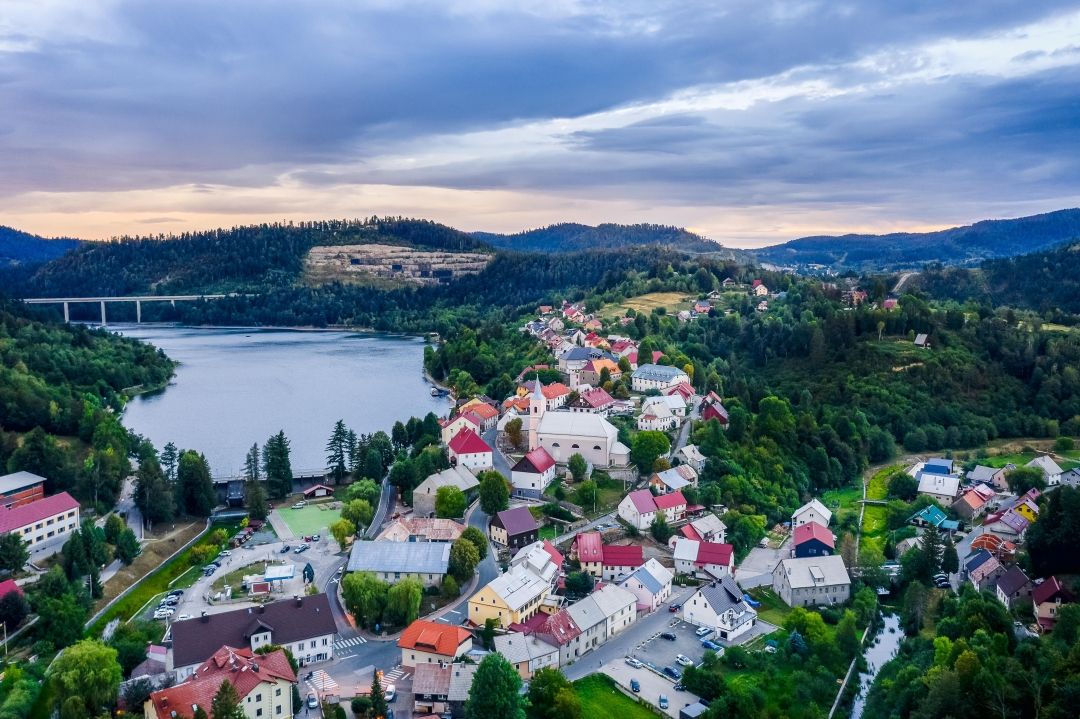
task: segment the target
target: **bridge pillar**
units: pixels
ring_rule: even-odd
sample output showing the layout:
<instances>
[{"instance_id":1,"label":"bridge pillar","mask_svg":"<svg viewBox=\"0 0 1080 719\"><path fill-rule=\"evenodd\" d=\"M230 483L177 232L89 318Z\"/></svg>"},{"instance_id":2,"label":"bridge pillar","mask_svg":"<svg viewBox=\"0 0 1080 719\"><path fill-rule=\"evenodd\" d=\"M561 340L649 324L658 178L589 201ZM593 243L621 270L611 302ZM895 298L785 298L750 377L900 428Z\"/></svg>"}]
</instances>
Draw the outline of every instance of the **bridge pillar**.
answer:
<instances>
[{"instance_id":1,"label":"bridge pillar","mask_svg":"<svg viewBox=\"0 0 1080 719\"><path fill-rule=\"evenodd\" d=\"M101 323L102 327L107 326L106 313L106 302L101 300L100 304L101 318Z\"/></svg>"},{"instance_id":2,"label":"bridge pillar","mask_svg":"<svg viewBox=\"0 0 1080 719\"><path fill-rule=\"evenodd\" d=\"M70 322L69 306L69 302L64 302L63 307L64 319L66 323Z\"/></svg>"},{"instance_id":3,"label":"bridge pillar","mask_svg":"<svg viewBox=\"0 0 1080 719\"><path fill-rule=\"evenodd\" d=\"M137 300L136 302L137 322L137 323L141 323L141 301Z\"/></svg>"}]
</instances>

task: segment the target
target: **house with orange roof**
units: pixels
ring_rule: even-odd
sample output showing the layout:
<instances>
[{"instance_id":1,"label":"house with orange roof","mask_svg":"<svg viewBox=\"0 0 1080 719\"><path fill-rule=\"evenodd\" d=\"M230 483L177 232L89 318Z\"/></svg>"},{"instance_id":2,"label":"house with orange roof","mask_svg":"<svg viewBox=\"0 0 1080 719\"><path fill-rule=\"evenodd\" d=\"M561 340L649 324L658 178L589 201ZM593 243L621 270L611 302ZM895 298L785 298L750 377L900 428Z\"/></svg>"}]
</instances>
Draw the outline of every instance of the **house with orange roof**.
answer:
<instances>
[{"instance_id":1,"label":"house with orange roof","mask_svg":"<svg viewBox=\"0 0 1080 719\"><path fill-rule=\"evenodd\" d=\"M416 620L405 629L398 640L397 645L402 650L401 661L402 666L413 668L421 664L436 664L440 662L450 663L457 657L467 653L472 649L472 634L460 626L424 620Z\"/></svg>"},{"instance_id":2,"label":"house with orange roof","mask_svg":"<svg viewBox=\"0 0 1080 719\"><path fill-rule=\"evenodd\" d=\"M292 688L297 678L284 651L280 649L264 654L256 654L249 648L236 648L225 645L221 647L189 677L185 681L168 688L152 692L143 707L144 719L190 719L199 708L208 716L214 697L223 683L229 682L235 689L245 716L251 719L293 716Z\"/></svg>"},{"instance_id":3,"label":"house with orange roof","mask_svg":"<svg viewBox=\"0 0 1080 719\"><path fill-rule=\"evenodd\" d=\"M464 405L459 411L473 414L475 418L479 420L480 432L487 431L495 427L499 417L499 413L497 409L489 404L474 398L468 405Z\"/></svg>"},{"instance_id":4,"label":"house with orange roof","mask_svg":"<svg viewBox=\"0 0 1080 719\"><path fill-rule=\"evenodd\" d=\"M600 387L602 384L601 378L604 370L607 369L609 377L612 381L618 380L622 374L617 363L609 358L604 357L589 360L579 373L581 383L589 385L593 387Z\"/></svg>"},{"instance_id":5,"label":"house with orange roof","mask_svg":"<svg viewBox=\"0 0 1080 719\"><path fill-rule=\"evenodd\" d=\"M572 390L564 384L559 382L554 382L548 385L544 385L541 381L540 386L541 392L546 401L546 410L553 410L565 405ZM530 380L523 383L518 387L517 394L522 397L526 398L532 394L536 380Z\"/></svg>"},{"instance_id":6,"label":"house with orange roof","mask_svg":"<svg viewBox=\"0 0 1080 719\"><path fill-rule=\"evenodd\" d=\"M481 419L474 413L467 411L448 419L440 419L439 422L441 429L441 439L443 444L449 444L454 437L465 429L470 429L475 432L481 432Z\"/></svg>"}]
</instances>

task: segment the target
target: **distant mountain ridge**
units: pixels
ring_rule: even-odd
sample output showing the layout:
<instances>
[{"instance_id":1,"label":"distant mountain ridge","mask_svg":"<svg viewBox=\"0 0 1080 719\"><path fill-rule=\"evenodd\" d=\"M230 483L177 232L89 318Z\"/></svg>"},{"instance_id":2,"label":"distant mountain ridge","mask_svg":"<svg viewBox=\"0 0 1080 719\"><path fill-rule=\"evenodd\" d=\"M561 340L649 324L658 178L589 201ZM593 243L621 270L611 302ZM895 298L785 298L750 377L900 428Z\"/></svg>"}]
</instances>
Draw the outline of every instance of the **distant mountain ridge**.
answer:
<instances>
[{"instance_id":1,"label":"distant mountain ridge","mask_svg":"<svg viewBox=\"0 0 1080 719\"><path fill-rule=\"evenodd\" d=\"M0 225L0 267L47 262L58 257L79 246L82 243L78 240L64 238L52 239L45 238L8 227Z\"/></svg>"},{"instance_id":2,"label":"distant mountain ridge","mask_svg":"<svg viewBox=\"0 0 1080 719\"><path fill-rule=\"evenodd\" d=\"M924 233L856 234L804 237L781 244L760 249L753 252L759 261L782 266L804 267L810 265L821 265L837 269L871 270L908 268L936 262L948 265L974 266L987 259L1012 257L1052 248L1080 237L1080 209L1073 208L1014 219L980 221L970 225Z\"/></svg>"},{"instance_id":3,"label":"distant mountain ridge","mask_svg":"<svg viewBox=\"0 0 1080 719\"><path fill-rule=\"evenodd\" d=\"M504 234L485 232L472 232L472 236L497 248L522 252L573 252L603 249L618 249L641 246L662 246L693 253L716 253L734 255L736 251L680 227L649 224L624 225L608 223L592 226L576 223L559 223L544 227L511 234Z\"/></svg>"}]
</instances>

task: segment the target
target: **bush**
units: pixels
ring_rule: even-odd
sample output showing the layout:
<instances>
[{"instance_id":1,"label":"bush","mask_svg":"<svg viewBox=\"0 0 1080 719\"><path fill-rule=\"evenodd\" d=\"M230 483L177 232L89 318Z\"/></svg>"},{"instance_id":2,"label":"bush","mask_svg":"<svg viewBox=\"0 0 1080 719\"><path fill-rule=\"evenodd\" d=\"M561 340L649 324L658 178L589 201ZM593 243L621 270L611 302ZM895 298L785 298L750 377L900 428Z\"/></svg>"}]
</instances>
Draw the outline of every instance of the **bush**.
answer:
<instances>
[{"instance_id":1,"label":"bush","mask_svg":"<svg viewBox=\"0 0 1080 719\"><path fill-rule=\"evenodd\" d=\"M572 513L559 505L554 503L550 503L543 505L542 510L545 515L568 522L572 522L575 519Z\"/></svg>"},{"instance_id":2,"label":"bush","mask_svg":"<svg viewBox=\"0 0 1080 719\"><path fill-rule=\"evenodd\" d=\"M1055 451L1061 452L1072 451L1075 447L1075 442L1073 438L1065 436L1060 436L1055 440L1054 447Z\"/></svg>"}]
</instances>

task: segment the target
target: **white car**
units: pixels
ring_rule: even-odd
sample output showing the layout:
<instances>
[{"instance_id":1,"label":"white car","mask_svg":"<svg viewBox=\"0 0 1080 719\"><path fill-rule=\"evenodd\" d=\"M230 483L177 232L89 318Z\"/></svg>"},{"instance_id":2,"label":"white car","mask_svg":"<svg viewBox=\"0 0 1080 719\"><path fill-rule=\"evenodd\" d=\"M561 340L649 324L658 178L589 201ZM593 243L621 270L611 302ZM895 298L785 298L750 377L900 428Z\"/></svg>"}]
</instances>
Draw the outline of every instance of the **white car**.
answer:
<instances>
[{"instance_id":1,"label":"white car","mask_svg":"<svg viewBox=\"0 0 1080 719\"><path fill-rule=\"evenodd\" d=\"M683 666L691 666L695 663L690 658L681 654L677 654L676 659L677 663Z\"/></svg>"},{"instance_id":2,"label":"white car","mask_svg":"<svg viewBox=\"0 0 1080 719\"><path fill-rule=\"evenodd\" d=\"M185 613L183 613L178 616L175 621L181 621L188 620L192 618L192 615Z\"/></svg>"},{"instance_id":3,"label":"white car","mask_svg":"<svg viewBox=\"0 0 1080 719\"><path fill-rule=\"evenodd\" d=\"M704 637L712 633L713 630L711 628L702 626L695 633L697 637Z\"/></svg>"},{"instance_id":4,"label":"white car","mask_svg":"<svg viewBox=\"0 0 1080 719\"><path fill-rule=\"evenodd\" d=\"M232 552L229 550L224 550L220 552L219 556L222 557L226 557L231 556Z\"/></svg>"},{"instance_id":5,"label":"white car","mask_svg":"<svg viewBox=\"0 0 1080 719\"><path fill-rule=\"evenodd\" d=\"M396 697L396 686L392 684L388 684L384 689L384 698L387 703L392 703Z\"/></svg>"},{"instance_id":6,"label":"white car","mask_svg":"<svg viewBox=\"0 0 1080 719\"><path fill-rule=\"evenodd\" d=\"M641 668L643 665L641 661L633 657L626 657L625 662L628 665L634 668Z\"/></svg>"}]
</instances>

